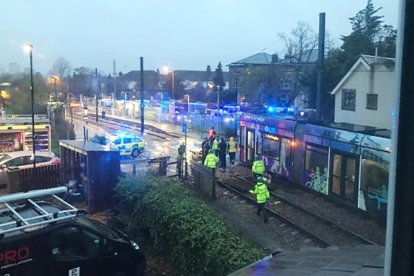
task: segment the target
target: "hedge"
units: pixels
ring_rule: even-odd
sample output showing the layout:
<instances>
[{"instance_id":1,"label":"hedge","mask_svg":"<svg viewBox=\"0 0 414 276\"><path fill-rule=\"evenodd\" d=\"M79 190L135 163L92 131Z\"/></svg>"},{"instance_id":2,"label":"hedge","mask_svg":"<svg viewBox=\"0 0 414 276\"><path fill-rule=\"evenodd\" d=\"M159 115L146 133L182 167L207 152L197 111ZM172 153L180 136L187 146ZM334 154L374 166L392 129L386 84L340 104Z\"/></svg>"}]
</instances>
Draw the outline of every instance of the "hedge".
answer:
<instances>
[{"instance_id":1,"label":"hedge","mask_svg":"<svg viewBox=\"0 0 414 276\"><path fill-rule=\"evenodd\" d=\"M115 189L121 207L122 219L126 226L126 231L133 234L146 233L156 249L162 250L170 259L177 271L184 275L225 275L259 259L263 257L265 253L242 238L203 202L195 197L177 181L169 178L152 176L136 177L127 176L122 178Z\"/></svg>"}]
</instances>

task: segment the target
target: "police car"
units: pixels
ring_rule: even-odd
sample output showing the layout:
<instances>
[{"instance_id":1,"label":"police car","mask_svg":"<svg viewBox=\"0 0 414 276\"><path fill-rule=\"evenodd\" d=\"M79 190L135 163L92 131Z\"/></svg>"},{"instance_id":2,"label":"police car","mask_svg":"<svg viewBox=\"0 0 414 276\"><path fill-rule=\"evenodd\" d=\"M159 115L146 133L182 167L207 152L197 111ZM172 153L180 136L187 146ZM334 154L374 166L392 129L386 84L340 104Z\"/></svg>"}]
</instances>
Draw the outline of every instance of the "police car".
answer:
<instances>
[{"instance_id":1,"label":"police car","mask_svg":"<svg viewBox=\"0 0 414 276\"><path fill-rule=\"evenodd\" d=\"M92 275L96 276L105 275L144 275L146 263L144 255L137 244L121 232L84 216L85 212L75 208L56 194L68 192L66 186L48 189L31 191L23 193L11 194L0 197L0 275L58 275L73 276ZM48 200L38 200L46 196Z\"/></svg>"},{"instance_id":2,"label":"police car","mask_svg":"<svg viewBox=\"0 0 414 276\"><path fill-rule=\"evenodd\" d=\"M121 155L130 155L134 158L138 157L138 155L144 151L145 146L145 142L134 134L132 133L119 133L109 137L103 137L95 136L92 140L101 144L105 145L109 148L115 150L119 150Z\"/></svg>"}]
</instances>

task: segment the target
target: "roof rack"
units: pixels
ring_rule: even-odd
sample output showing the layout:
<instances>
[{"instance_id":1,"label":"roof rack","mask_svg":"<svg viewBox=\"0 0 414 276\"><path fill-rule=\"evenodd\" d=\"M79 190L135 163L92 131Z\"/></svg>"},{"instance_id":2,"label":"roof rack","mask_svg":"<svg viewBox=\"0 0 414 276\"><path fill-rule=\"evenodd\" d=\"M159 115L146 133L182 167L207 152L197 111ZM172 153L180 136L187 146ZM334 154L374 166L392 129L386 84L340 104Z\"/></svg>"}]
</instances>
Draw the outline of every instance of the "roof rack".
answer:
<instances>
[{"instance_id":1,"label":"roof rack","mask_svg":"<svg viewBox=\"0 0 414 276\"><path fill-rule=\"evenodd\" d=\"M14 215L10 217L10 221L0 224L0 236L4 238L4 234L15 231L47 224L72 218L77 216L80 210L73 206L56 195L62 193L67 193L67 187L57 187L48 189L36 190L0 196L0 204L2 204L6 207L1 211L9 211ZM48 212L32 199L42 197L44 196L51 196L62 204L63 208L57 212ZM40 214L28 217L22 217L11 204L12 202L26 200L26 204L28 204Z\"/></svg>"}]
</instances>

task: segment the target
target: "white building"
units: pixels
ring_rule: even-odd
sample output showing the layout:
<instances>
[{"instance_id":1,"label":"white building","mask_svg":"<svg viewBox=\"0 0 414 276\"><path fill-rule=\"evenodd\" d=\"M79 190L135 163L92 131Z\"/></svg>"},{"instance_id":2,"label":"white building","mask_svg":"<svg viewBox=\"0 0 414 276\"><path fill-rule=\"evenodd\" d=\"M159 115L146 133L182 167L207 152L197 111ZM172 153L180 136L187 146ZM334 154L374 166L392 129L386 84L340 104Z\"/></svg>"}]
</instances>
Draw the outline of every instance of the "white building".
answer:
<instances>
[{"instance_id":1,"label":"white building","mask_svg":"<svg viewBox=\"0 0 414 276\"><path fill-rule=\"evenodd\" d=\"M395 58L378 57L366 55L362 55L333 90L331 94L335 95L335 117L334 121L338 123L347 123L387 129L391 129L392 117L392 108L396 91L395 62Z\"/></svg>"}]
</instances>

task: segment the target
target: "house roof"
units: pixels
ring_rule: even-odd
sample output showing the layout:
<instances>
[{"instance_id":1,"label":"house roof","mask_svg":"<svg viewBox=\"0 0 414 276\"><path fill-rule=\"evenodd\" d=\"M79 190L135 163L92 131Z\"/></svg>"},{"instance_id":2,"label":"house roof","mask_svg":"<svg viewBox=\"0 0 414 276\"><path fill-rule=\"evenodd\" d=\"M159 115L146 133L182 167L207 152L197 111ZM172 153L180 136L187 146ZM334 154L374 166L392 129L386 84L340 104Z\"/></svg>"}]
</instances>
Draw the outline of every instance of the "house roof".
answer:
<instances>
[{"instance_id":1,"label":"house roof","mask_svg":"<svg viewBox=\"0 0 414 276\"><path fill-rule=\"evenodd\" d=\"M259 65L270 64L272 60L272 56L270 54L264 53L258 53L253 55L235 62L233 62L227 66L249 65Z\"/></svg>"},{"instance_id":2,"label":"house roof","mask_svg":"<svg viewBox=\"0 0 414 276\"><path fill-rule=\"evenodd\" d=\"M361 59L362 57L369 65L378 64L382 64L386 66L394 66L395 64L395 58L383 57L376 56L378 57L367 55L361 55Z\"/></svg>"},{"instance_id":3,"label":"house roof","mask_svg":"<svg viewBox=\"0 0 414 276\"><path fill-rule=\"evenodd\" d=\"M297 54L291 57L288 57L284 59L277 62L275 63L278 64L288 64L307 63L316 63L318 59L318 49L310 49L312 50L308 50L304 51L302 55L300 56Z\"/></svg>"},{"instance_id":4,"label":"house roof","mask_svg":"<svg viewBox=\"0 0 414 276\"><path fill-rule=\"evenodd\" d=\"M142 71L137 70L133 70L120 76L119 78L126 81L136 81L140 80L141 72ZM155 77L159 76L157 71L149 70L144 70L144 78Z\"/></svg>"},{"instance_id":5,"label":"house roof","mask_svg":"<svg viewBox=\"0 0 414 276\"><path fill-rule=\"evenodd\" d=\"M372 67L375 71L375 69L374 65L382 65L388 68L393 68L395 65L395 60L394 58L382 57L366 55L361 55L351 68L335 87L331 92L332 95L336 94L347 80L349 79L358 67L360 65L364 66L367 70L371 70Z\"/></svg>"},{"instance_id":6,"label":"house roof","mask_svg":"<svg viewBox=\"0 0 414 276\"><path fill-rule=\"evenodd\" d=\"M207 72L205 71L185 70L175 70L174 73L176 78L181 80L188 81L212 81L215 75L215 71L211 71L211 73L209 77L207 76ZM223 77L225 81L228 81L229 77L229 73L224 71L223 72Z\"/></svg>"}]
</instances>

